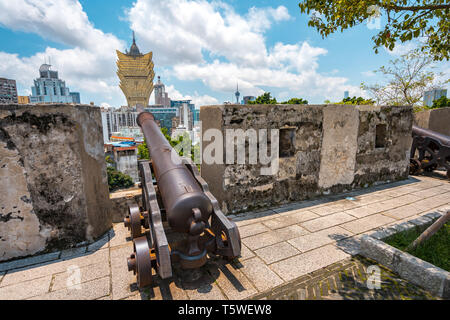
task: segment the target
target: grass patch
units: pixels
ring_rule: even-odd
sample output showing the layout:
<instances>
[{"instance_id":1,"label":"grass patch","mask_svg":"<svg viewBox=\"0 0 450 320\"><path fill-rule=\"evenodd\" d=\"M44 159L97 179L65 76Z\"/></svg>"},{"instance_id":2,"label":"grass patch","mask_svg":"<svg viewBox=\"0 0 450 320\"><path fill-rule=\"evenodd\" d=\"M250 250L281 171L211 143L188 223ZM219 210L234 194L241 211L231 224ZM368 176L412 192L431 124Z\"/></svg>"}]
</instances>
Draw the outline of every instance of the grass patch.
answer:
<instances>
[{"instance_id":1,"label":"grass patch","mask_svg":"<svg viewBox=\"0 0 450 320\"><path fill-rule=\"evenodd\" d=\"M450 272L450 223L446 223L438 232L415 249L409 253L414 256L430 263L445 270ZM386 243L400 250L405 251L409 244L413 242L421 233L421 231L418 227L414 229L398 233L384 240Z\"/></svg>"}]
</instances>

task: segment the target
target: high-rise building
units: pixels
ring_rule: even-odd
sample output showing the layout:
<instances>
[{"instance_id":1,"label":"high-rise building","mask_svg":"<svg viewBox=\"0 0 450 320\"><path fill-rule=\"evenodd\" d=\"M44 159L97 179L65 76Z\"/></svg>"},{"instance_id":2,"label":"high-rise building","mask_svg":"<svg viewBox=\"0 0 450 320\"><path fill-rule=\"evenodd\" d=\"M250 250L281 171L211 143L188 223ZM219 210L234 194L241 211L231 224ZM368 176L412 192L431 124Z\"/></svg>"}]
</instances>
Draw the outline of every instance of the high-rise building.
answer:
<instances>
[{"instance_id":1,"label":"high-rise building","mask_svg":"<svg viewBox=\"0 0 450 320\"><path fill-rule=\"evenodd\" d=\"M153 90L153 85L154 73L153 69L154 65L152 61L152 52L145 54L141 54L136 44L135 37L133 31L133 42L130 48L130 50L125 53L116 50L118 58L117 64L118 68L117 74L120 80L120 87L126 98L129 107L134 107L140 105L144 107L148 106L151 93Z\"/></svg>"},{"instance_id":2,"label":"high-rise building","mask_svg":"<svg viewBox=\"0 0 450 320\"><path fill-rule=\"evenodd\" d=\"M11 79L1 78L0 79L0 103L18 103L17 90L16 85L16 81Z\"/></svg>"},{"instance_id":3,"label":"high-rise building","mask_svg":"<svg viewBox=\"0 0 450 320\"><path fill-rule=\"evenodd\" d=\"M18 104L29 104L30 102L30 97L28 96L18 96Z\"/></svg>"},{"instance_id":4,"label":"high-rise building","mask_svg":"<svg viewBox=\"0 0 450 320\"><path fill-rule=\"evenodd\" d=\"M170 135L172 131L174 126L174 119L178 119L180 116L180 109L176 107L170 107L166 108L162 107L152 106L150 107L145 109L145 111L151 112L155 119L159 124L160 128L167 128Z\"/></svg>"},{"instance_id":5,"label":"high-rise building","mask_svg":"<svg viewBox=\"0 0 450 320\"><path fill-rule=\"evenodd\" d=\"M171 106L171 101L169 97L168 98L168 94L165 90L165 85L161 82L160 77L161 76L158 76L158 80L156 84L154 85L155 101L155 105L159 105L163 107L167 108Z\"/></svg>"},{"instance_id":6,"label":"high-rise building","mask_svg":"<svg viewBox=\"0 0 450 320\"><path fill-rule=\"evenodd\" d=\"M32 89L32 94L30 97L30 103L75 103L73 98L68 87L66 87L65 81L58 78L58 71L50 70L52 65L46 64L42 64L39 70L40 77L34 80L34 86L30 89Z\"/></svg>"},{"instance_id":7,"label":"high-rise building","mask_svg":"<svg viewBox=\"0 0 450 320\"><path fill-rule=\"evenodd\" d=\"M349 97L349 91L344 91L344 99L350 98Z\"/></svg>"},{"instance_id":8,"label":"high-rise building","mask_svg":"<svg viewBox=\"0 0 450 320\"><path fill-rule=\"evenodd\" d=\"M79 104L81 103L80 94L79 92L70 92L70 96L71 95L73 99L73 103Z\"/></svg>"},{"instance_id":9,"label":"high-rise building","mask_svg":"<svg viewBox=\"0 0 450 320\"><path fill-rule=\"evenodd\" d=\"M447 97L447 90L445 89L435 89L433 90L432 90L424 92L424 98L423 100L424 106L427 106L431 107L432 106L434 101L437 100L443 96Z\"/></svg>"},{"instance_id":10,"label":"high-rise building","mask_svg":"<svg viewBox=\"0 0 450 320\"><path fill-rule=\"evenodd\" d=\"M171 106L179 109L179 113L180 121L187 130L191 131L194 125L194 119L195 105L191 103L191 100L172 100L171 102ZM185 115L186 112L186 117Z\"/></svg>"},{"instance_id":11,"label":"high-rise building","mask_svg":"<svg viewBox=\"0 0 450 320\"><path fill-rule=\"evenodd\" d=\"M193 120L195 126L200 120L200 110L198 109L194 109L194 115Z\"/></svg>"},{"instance_id":12,"label":"high-rise building","mask_svg":"<svg viewBox=\"0 0 450 320\"><path fill-rule=\"evenodd\" d=\"M127 129L129 130L133 128L139 128L136 120L139 113L134 111L127 111L101 108L101 112L103 131L104 142L107 143L110 139L113 134Z\"/></svg>"},{"instance_id":13,"label":"high-rise building","mask_svg":"<svg viewBox=\"0 0 450 320\"><path fill-rule=\"evenodd\" d=\"M257 99L253 96L244 96L243 99L243 104L248 104L249 101L254 101Z\"/></svg>"}]
</instances>

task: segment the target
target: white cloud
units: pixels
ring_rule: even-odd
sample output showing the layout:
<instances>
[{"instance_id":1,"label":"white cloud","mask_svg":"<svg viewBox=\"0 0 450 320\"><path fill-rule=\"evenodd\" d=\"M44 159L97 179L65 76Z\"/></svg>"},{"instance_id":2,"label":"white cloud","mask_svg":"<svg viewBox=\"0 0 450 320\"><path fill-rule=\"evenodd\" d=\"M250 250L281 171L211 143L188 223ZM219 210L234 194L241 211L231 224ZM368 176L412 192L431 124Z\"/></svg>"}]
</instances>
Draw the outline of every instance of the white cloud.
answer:
<instances>
[{"instance_id":1,"label":"white cloud","mask_svg":"<svg viewBox=\"0 0 450 320\"><path fill-rule=\"evenodd\" d=\"M111 34L106 34L92 25L79 2L74 0L20 0L14 1L0 0L0 24L8 28L21 31L35 33L47 39L65 44L73 48L62 50L48 47L44 52L40 52L28 57L20 57L16 54L0 52L0 58L2 62L0 66L0 74L16 79L20 87L29 88L33 85L33 79L38 77L39 66L46 60L50 58L55 70L59 71L60 78L66 81L66 85L73 91L79 90L82 94L81 99L88 103L82 93L86 93L96 96L111 103L117 104L124 103L125 99L118 86L118 80L116 75L115 54L116 49L123 50L126 44ZM104 101L94 101L100 103Z\"/></svg>"},{"instance_id":2,"label":"white cloud","mask_svg":"<svg viewBox=\"0 0 450 320\"><path fill-rule=\"evenodd\" d=\"M359 87L349 86L346 78L329 75L318 72L320 56L328 54L326 49L313 46L306 41L293 44L277 43L271 47L267 46L264 33L275 23L291 19L288 10L283 5L276 8L260 8L252 7L245 15L239 15L228 5L219 1L209 2L202 0L168 0L164 1L148 0L137 0L127 14L132 29L136 31L141 47L154 52L155 65L167 66L179 80L200 81L213 90L224 92L234 92L238 81L240 90L254 96L265 92L264 87L274 87L293 96L313 96L333 98L340 98L345 90L359 90ZM214 58L211 63L209 57Z\"/></svg>"},{"instance_id":3,"label":"white cloud","mask_svg":"<svg viewBox=\"0 0 450 320\"><path fill-rule=\"evenodd\" d=\"M208 105L212 105L219 104L219 101L215 98L211 96L207 95L200 95L197 91L196 93L195 91L193 96L189 95L183 95L182 93L175 89L176 88L172 85L168 85L170 86L166 86L166 93L167 91L169 97L173 100L192 100L192 102L197 108L201 106Z\"/></svg>"},{"instance_id":4,"label":"white cloud","mask_svg":"<svg viewBox=\"0 0 450 320\"><path fill-rule=\"evenodd\" d=\"M242 93L258 96L268 88L277 88L286 96L331 98L340 97L344 90L359 90L347 84L347 79L333 74L319 72L319 58L327 53L326 49L314 46L307 42L289 44L280 42L268 47L264 34L273 24L292 19L285 6L262 8L251 7L246 14L238 15L231 6L220 1L190 0L137 0L126 13L131 28L136 32L140 51L154 51L153 59L157 68L182 80L199 80L212 89L223 92L234 92L237 82ZM115 36L94 28L78 0L0 0L0 24L10 29L35 33L44 38L68 45L68 49L47 48L43 51L26 58L0 51L0 74L16 79L23 88L31 87L33 78L38 77L38 69L46 57L51 57L52 63L71 90L78 90L89 95L98 97L97 104L106 103L116 106L126 103L118 85L115 49L124 50L126 43ZM168 95L174 99L178 96L191 99L198 105L219 103L215 97L196 92L183 95L172 88Z\"/></svg>"},{"instance_id":5,"label":"white cloud","mask_svg":"<svg viewBox=\"0 0 450 320\"><path fill-rule=\"evenodd\" d=\"M94 28L78 0L0 0L0 24L13 30L17 30L35 33L46 39L63 43L69 46L82 48L91 51L99 52L103 49L108 55L107 47L122 48L124 43L111 34L105 34L101 30Z\"/></svg>"},{"instance_id":6,"label":"white cloud","mask_svg":"<svg viewBox=\"0 0 450 320\"><path fill-rule=\"evenodd\" d=\"M223 57L230 61L255 66L261 63L267 63L265 40L262 32L269 28L273 21L277 22L291 18L286 8L282 6L275 8L251 9L246 17L238 14L228 5L222 2L209 2L202 0L193 1L185 0L169 0L165 1L151 0L139 0L126 12L132 28L136 33L142 47L154 52L155 65L172 65L182 63L204 63L203 51L208 51L212 56Z\"/></svg>"},{"instance_id":7,"label":"white cloud","mask_svg":"<svg viewBox=\"0 0 450 320\"><path fill-rule=\"evenodd\" d=\"M258 32L262 32L270 28L272 24L272 20L278 22L291 19L291 17L286 7L280 5L277 9L271 8L258 8L254 7L250 8L249 12L247 15L247 19L252 30Z\"/></svg>"}]
</instances>

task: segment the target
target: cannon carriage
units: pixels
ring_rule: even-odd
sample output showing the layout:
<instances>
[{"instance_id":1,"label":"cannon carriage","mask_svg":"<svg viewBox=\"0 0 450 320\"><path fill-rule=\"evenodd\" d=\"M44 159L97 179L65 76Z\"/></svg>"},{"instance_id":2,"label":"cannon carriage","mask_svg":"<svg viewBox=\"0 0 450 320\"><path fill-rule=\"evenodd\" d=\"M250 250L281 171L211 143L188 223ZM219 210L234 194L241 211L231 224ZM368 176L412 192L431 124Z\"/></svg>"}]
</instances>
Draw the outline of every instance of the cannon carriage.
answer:
<instances>
[{"instance_id":1,"label":"cannon carriage","mask_svg":"<svg viewBox=\"0 0 450 320\"><path fill-rule=\"evenodd\" d=\"M447 171L447 176L450 180L450 137L428 129L426 129L413 125L412 131L413 141L410 156L410 174L419 174L424 171L430 172L439 168L445 168Z\"/></svg>"},{"instance_id":2,"label":"cannon carriage","mask_svg":"<svg viewBox=\"0 0 450 320\"><path fill-rule=\"evenodd\" d=\"M232 259L240 255L241 245L240 236L236 224L227 218L220 209L218 202L211 193L206 182L202 179L196 166L190 158L180 158L167 141L150 113L142 112L138 117L137 121L145 136L150 155L152 161L139 161L140 182L142 189L142 208L135 204L130 205L128 209L128 215L124 220L125 226L130 230L133 241L133 252L127 260L129 271L133 271L137 277L137 284L141 288L152 284L152 268L163 279L171 278L172 274L172 262L178 262L183 269L193 269L201 267L207 262L208 254L214 254L222 256L227 259ZM167 234L178 234L178 241L169 242Z\"/></svg>"}]
</instances>

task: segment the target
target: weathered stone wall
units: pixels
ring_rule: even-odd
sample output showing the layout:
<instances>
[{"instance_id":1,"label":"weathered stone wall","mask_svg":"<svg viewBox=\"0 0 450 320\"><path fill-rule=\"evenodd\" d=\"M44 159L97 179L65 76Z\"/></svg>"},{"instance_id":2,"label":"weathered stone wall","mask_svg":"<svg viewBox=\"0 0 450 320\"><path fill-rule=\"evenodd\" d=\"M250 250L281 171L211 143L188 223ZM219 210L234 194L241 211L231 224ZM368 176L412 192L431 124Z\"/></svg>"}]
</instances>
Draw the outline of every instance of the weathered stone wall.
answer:
<instances>
[{"instance_id":1,"label":"weathered stone wall","mask_svg":"<svg viewBox=\"0 0 450 320\"><path fill-rule=\"evenodd\" d=\"M414 113L414 123L418 126L423 128L432 130L437 132L443 134L450 136L450 107L442 108L422 111Z\"/></svg>"},{"instance_id":2,"label":"weathered stone wall","mask_svg":"<svg viewBox=\"0 0 450 320\"><path fill-rule=\"evenodd\" d=\"M200 116L203 134L210 129L218 129L226 140L226 129L258 130L267 128L270 147L270 129L278 129L293 130L293 151L287 155L279 158L279 171L273 175L261 175L260 169L268 166L248 164L249 154L248 142L245 143L246 164L225 164L226 151L224 147L223 164L207 164L204 158L201 168L202 177L207 181L211 191L218 200L224 212L228 213L244 211L307 199L324 194L340 192L356 188L369 186L376 182L408 178L409 160L408 156L411 144L412 111L411 107L387 107L332 105L312 105L308 106L294 105L226 105L222 106L206 106L201 108ZM211 143L203 137L203 154ZM283 145L282 137L279 145Z\"/></svg>"},{"instance_id":3,"label":"weathered stone wall","mask_svg":"<svg viewBox=\"0 0 450 320\"><path fill-rule=\"evenodd\" d=\"M33 254L38 252L64 248L86 240L91 241L101 235L111 227L111 210L104 157L100 109L89 106L53 105L0 105L0 261Z\"/></svg>"},{"instance_id":4,"label":"weathered stone wall","mask_svg":"<svg viewBox=\"0 0 450 320\"><path fill-rule=\"evenodd\" d=\"M117 191L110 194L110 198L112 203L112 219L113 223L120 223L124 221L124 219L128 214L128 206L130 203L134 203L138 205L138 206L142 206L142 189L138 188L132 188L130 189Z\"/></svg>"}]
</instances>

